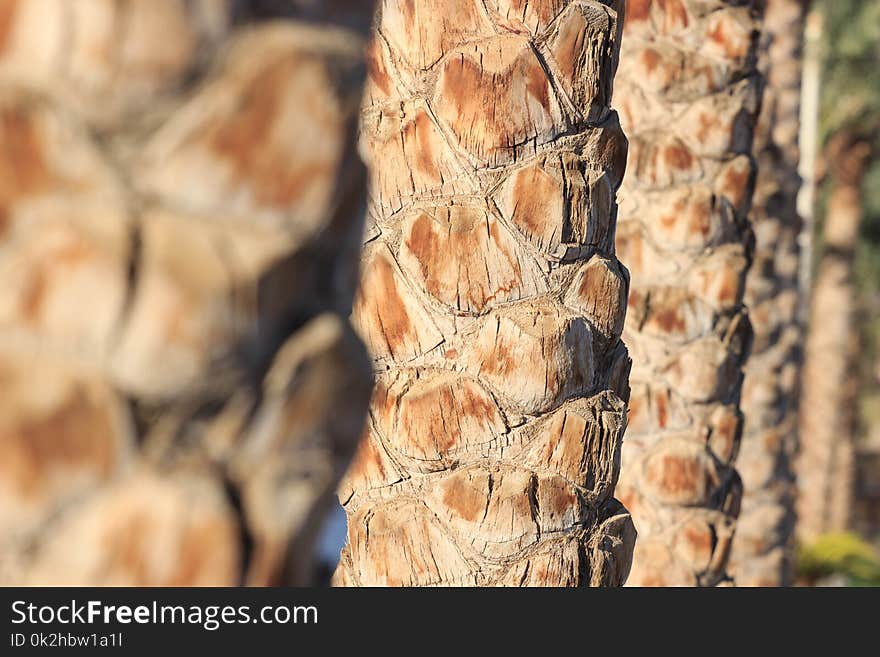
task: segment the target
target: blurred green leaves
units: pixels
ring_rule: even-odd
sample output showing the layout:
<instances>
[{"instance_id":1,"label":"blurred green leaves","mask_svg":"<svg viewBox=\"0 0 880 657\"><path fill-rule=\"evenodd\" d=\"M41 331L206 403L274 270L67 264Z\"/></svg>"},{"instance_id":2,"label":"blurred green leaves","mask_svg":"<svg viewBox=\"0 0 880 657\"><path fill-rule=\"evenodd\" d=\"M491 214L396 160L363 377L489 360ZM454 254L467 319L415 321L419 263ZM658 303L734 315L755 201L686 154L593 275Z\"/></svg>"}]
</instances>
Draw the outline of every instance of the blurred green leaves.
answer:
<instances>
[{"instance_id":1,"label":"blurred green leaves","mask_svg":"<svg viewBox=\"0 0 880 657\"><path fill-rule=\"evenodd\" d=\"M816 3L824 17L823 42L823 73L822 132L824 137L843 128L849 128L870 133L880 128L880 3L875 0L821 0Z\"/></svg>"},{"instance_id":2,"label":"blurred green leaves","mask_svg":"<svg viewBox=\"0 0 880 657\"><path fill-rule=\"evenodd\" d=\"M871 546L853 533L833 533L821 536L815 543L798 549L798 575L800 580L812 584L823 579L835 576L842 576L850 586L880 586L880 559Z\"/></svg>"}]
</instances>

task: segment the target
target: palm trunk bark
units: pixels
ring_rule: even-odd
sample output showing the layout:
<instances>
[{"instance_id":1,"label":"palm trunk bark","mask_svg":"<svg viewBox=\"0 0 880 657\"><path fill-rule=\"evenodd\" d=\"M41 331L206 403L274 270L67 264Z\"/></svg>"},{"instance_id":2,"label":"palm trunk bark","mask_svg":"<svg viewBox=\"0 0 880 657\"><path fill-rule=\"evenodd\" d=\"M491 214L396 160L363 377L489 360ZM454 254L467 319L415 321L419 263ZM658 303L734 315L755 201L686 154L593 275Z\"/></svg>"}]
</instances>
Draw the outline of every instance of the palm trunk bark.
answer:
<instances>
[{"instance_id":1,"label":"palm trunk bark","mask_svg":"<svg viewBox=\"0 0 880 657\"><path fill-rule=\"evenodd\" d=\"M341 585L620 585L627 575L634 536L629 516L613 498L628 392L629 355L620 341L629 276L614 256L615 193L623 174L627 146L609 102L618 53L621 3L586 1L385 0L381 5L362 124L362 144L372 168L372 222L367 236L362 287L354 308L356 324L373 353L378 377L367 436L340 494L349 518L349 533L335 581Z\"/></svg>"},{"instance_id":2,"label":"palm trunk bark","mask_svg":"<svg viewBox=\"0 0 880 657\"><path fill-rule=\"evenodd\" d=\"M814 7L805 18L801 100L801 108L799 140L800 160L798 169L802 182L797 201L797 210L802 220L802 227L799 239L800 249L800 267L799 286L802 299L807 300L812 286L816 201L818 141L820 136L819 121L822 80L822 47L823 15L821 10ZM809 320L809 302L801 303L801 324L805 328Z\"/></svg>"},{"instance_id":3,"label":"palm trunk bark","mask_svg":"<svg viewBox=\"0 0 880 657\"><path fill-rule=\"evenodd\" d=\"M759 170L751 218L756 237L755 256L747 279L745 300L754 330L754 343L745 371L741 405L746 421L737 466L743 480L744 495L732 551L730 571L739 586L787 586L793 582L794 515L795 493L793 465L797 436L797 411L802 343L799 244L802 222L797 210L797 198L800 187L798 143L802 60L807 0L768 0L764 20L759 65L766 82L755 142Z\"/></svg>"},{"instance_id":4,"label":"palm trunk bark","mask_svg":"<svg viewBox=\"0 0 880 657\"><path fill-rule=\"evenodd\" d=\"M4 0L0 5L0 377L4 383L0 417L0 574L3 583L67 585L165 585L306 584L311 580L311 543L362 430L371 387L370 361L347 321L356 284L367 178L356 154L357 111L365 69L361 48L369 27L370 7L331 1L319 9L274 9L264 4L203 0L92 0Z\"/></svg>"},{"instance_id":5,"label":"palm trunk bark","mask_svg":"<svg viewBox=\"0 0 880 657\"><path fill-rule=\"evenodd\" d=\"M757 35L760 24L759 3L734 0L643 0L629 4L615 98L630 142L627 176L622 187L617 243L619 255L632 271L632 289L624 339L633 354L632 392L618 495L632 514L639 535L629 584L711 586L729 582L726 568L743 487L733 464L739 447L742 421L739 405L743 369L752 333L742 301L752 235L748 221L755 167L751 156L754 126L760 99L760 77L756 69Z\"/></svg>"},{"instance_id":6,"label":"palm trunk bark","mask_svg":"<svg viewBox=\"0 0 880 657\"><path fill-rule=\"evenodd\" d=\"M823 533L849 530L853 491L853 460L857 379L856 357L858 337L855 321L854 257L863 210L861 185L865 174L870 149L868 144L854 135L843 132L833 137L826 148L826 160L831 178L831 193L826 210L823 234L823 252L820 258L812 292L809 331L806 344L800 424L800 451L796 468L798 479L798 516L797 537L802 544L809 544Z\"/></svg>"}]
</instances>

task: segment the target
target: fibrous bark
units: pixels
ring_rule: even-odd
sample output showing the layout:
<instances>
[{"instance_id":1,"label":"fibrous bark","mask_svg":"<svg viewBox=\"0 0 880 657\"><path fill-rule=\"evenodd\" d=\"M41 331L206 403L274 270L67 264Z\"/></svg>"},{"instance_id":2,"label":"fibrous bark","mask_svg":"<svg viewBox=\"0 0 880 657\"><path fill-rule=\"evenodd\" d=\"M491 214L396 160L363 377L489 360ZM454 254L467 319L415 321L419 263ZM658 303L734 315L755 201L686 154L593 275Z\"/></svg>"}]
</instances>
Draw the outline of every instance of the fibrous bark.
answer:
<instances>
[{"instance_id":1,"label":"fibrous bark","mask_svg":"<svg viewBox=\"0 0 880 657\"><path fill-rule=\"evenodd\" d=\"M634 535L628 513L613 499L625 413L629 359L620 340L629 278L614 256L615 193L624 171L627 145L609 105L618 52L621 4L615 1L387 0L381 4L362 119L362 147L373 170L371 214L355 321L373 353L378 377L367 434L340 494L349 517L348 539L335 580L339 585L620 585L627 577Z\"/></svg>"},{"instance_id":2,"label":"fibrous bark","mask_svg":"<svg viewBox=\"0 0 880 657\"><path fill-rule=\"evenodd\" d=\"M805 355L800 423L800 450L796 466L798 491L797 510L797 537L802 544L810 544L823 533L849 530L853 499L854 468L855 412L858 378L856 361L858 338L855 320L854 256L863 212L861 187L871 149L867 140L843 130L829 141L825 156L830 176L831 191L824 217L823 250L814 280Z\"/></svg>"},{"instance_id":3,"label":"fibrous bark","mask_svg":"<svg viewBox=\"0 0 880 657\"><path fill-rule=\"evenodd\" d=\"M754 259L746 283L745 301L754 331L754 343L745 370L741 407L746 421L737 466L744 484L744 495L731 558L731 573L739 586L786 586L792 583L795 491L793 465L797 436L797 403L799 391L802 331L800 320L802 302L799 284L799 239L802 223L797 211L797 197L800 187L798 138L800 106L802 53L807 0L767 0L758 66L765 78L764 96L755 139L755 152L758 159L758 176L751 218L756 240Z\"/></svg>"},{"instance_id":4,"label":"fibrous bark","mask_svg":"<svg viewBox=\"0 0 880 657\"><path fill-rule=\"evenodd\" d=\"M619 256L633 272L625 339L633 357L632 392L618 495L631 512L639 535L629 585L712 585L727 582L726 567L743 486L732 464L738 451L742 421L739 404L743 367L752 333L743 305L743 291L750 255L751 232L748 220L755 167L751 156L754 125L760 98L760 78L756 70L757 31L760 21L757 3L731 0L643 0L629 2L615 99L630 145L626 179L622 188L617 241Z\"/></svg>"},{"instance_id":5,"label":"fibrous bark","mask_svg":"<svg viewBox=\"0 0 880 657\"><path fill-rule=\"evenodd\" d=\"M0 375L0 578L4 583L113 585L300 584L309 582L311 541L359 437L370 392L370 366L364 349L347 323L356 282L366 184L354 145L364 66L361 50L372 7L340 2L300 10L218 0L3 0L0 4ZM364 34L333 26L343 19Z\"/></svg>"}]
</instances>

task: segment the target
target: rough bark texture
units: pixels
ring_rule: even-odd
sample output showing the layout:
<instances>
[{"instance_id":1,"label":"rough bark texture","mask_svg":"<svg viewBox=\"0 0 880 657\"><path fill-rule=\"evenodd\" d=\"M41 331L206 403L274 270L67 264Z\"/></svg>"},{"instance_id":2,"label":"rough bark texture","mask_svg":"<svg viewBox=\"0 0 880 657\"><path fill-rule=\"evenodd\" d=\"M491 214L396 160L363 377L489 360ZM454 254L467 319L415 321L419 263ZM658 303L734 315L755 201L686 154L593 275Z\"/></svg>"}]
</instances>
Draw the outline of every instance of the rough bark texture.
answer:
<instances>
[{"instance_id":1,"label":"rough bark texture","mask_svg":"<svg viewBox=\"0 0 880 657\"><path fill-rule=\"evenodd\" d=\"M826 150L826 160L831 178L831 193L826 210L823 234L823 251L817 269L812 293L809 329L806 343L800 423L800 449L796 469L798 480L798 515L797 538L808 545L823 533L848 530L852 506L854 467L855 411L858 376L855 362L858 338L855 322L854 256L863 211L861 187L870 150L868 143L846 133L841 133L830 140Z\"/></svg>"},{"instance_id":2,"label":"rough bark texture","mask_svg":"<svg viewBox=\"0 0 880 657\"><path fill-rule=\"evenodd\" d=\"M381 6L362 121L362 146L372 166L372 215L354 321L373 352L378 376L367 436L340 493L349 517L349 535L335 579L339 585L620 585L627 576L634 537L629 514L613 499L628 392L629 355L620 340L629 276L614 256L615 193L624 171L627 145L609 105L618 52L621 3L559 0L386 0Z\"/></svg>"},{"instance_id":3,"label":"rough bark texture","mask_svg":"<svg viewBox=\"0 0 880 657\"><path fill-rule=\"evenodd\" d=\"M633 273L625 340L633 355L632 392L618 495L632 514L639 535L629 584L636 585L714 585L728 581L726 569L742 487L733 465L740 441L742 419L739 407L742 371L752 333L742 302L751 238L748 219L755 167L751 156L753 130L760 97L760 78L756 70L758 13L754 2L711 0L644 0L629 2L615 99L630 145L626 179L622 188L617 243L619 255Z\"/></svg>"},{"instance_id":4,"label":"rough bark texture","mask_svg":"<svg viewBox=\"0 0 880 657\"><path fill-rule=\"evenodd\" d=\"M743 480L744 494L731 557L731 573L739 586L785 586L792 583L795 489L793 465L797 436L797 402L799 393L802 331L800 319L799 254L800 218L797 211L797 197L800 187L798 138L800 106L802 53L807 0L768 0L766 8L758 66L765 78L764 96L755 139L755 149L759 168L751 219L756 238L754 258L747 278L745 301L754 331L753 347L745 369L741 406L746 420L737 466Z\"/></svg>"},{"instance_id":5,"label":"rough bark texture","mask_svg":"<svg viewBox=\"0 0 880 657\"><path fill-rule=\"evenodd\" d=\"M370 393L370 365L364 349L347 322L357 278L366 184L354 144L364 68L361 50L372 7L366 3L324 3L324 9L274 10L268 5L207 0L3 0L0 4L0 379L0 581L7 584L168 585L307 584L312 539L359 437ZM341 19L363 31L361 36L331 25Z\"/></svg>"}]
</instances>

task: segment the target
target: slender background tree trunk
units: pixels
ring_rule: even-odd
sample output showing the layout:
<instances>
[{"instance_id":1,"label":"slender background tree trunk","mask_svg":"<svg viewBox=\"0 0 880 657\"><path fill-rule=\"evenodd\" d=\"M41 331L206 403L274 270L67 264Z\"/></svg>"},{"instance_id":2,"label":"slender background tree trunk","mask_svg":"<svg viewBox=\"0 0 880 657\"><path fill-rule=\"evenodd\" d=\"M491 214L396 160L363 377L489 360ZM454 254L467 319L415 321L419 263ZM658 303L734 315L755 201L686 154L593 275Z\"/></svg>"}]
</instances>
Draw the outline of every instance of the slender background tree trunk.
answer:
<instances>
[{"instance_id":1,"label":"slender background tree trunk","mask_svg":"<svg viewBox=\"0 0 880 657\"><path fill-rule=\"evenodd\" d=\"M624 340L633 354L632 392L618 495L632 514L639 535L629 584L711 586L729 581L726 568L743 486L732 464L739 449L742 419L739 407L742 372L752 333L742 299L753 237L748 220L755 169L752 153L753 132L762 86L755 66L761 2L710 0L641 0L629 3L615 98L630 145L626 179L622 188L617 244L620 257L632 270L632 285Z\"/></svg>"},{"instance_id":2,"label":"slender background tree trunk","mask_svg":"<svg viewBox=\"0 0 880 657\"><path fill-rule=\"evenodd\" d=\"M802 182L797 201L797 211L802 220L802 226L799 238L800 250L800 292L802 300L800 317L802 326L806 327L809 320L809 297L812 286L816 201L818 142L820 135L819 122L822 80L822 48L823 14L817 7L813 8L805 18L799 141L800 156L798 169Z\"/></svg>"},{"instance_id":3,"label":"slender background tree trunk","mask_svg":"<svg viewBox=\"0 0 880 657\"><path fill-rule=\"evenodd\" d=\"M802 224L796 208L800 185L798 144L803 44L807 0L767 0L761 44L759 67L766 80L755 145L759 169L751 220L756 237L755 256L747 279L745 300L754 330L754 344L746 367L741 406L746 420L737 466L743 480L744 496L735 536L730 570L738 586L787 586L793 579L795 489L793 467L797 436L797 412L803 332L800 320L802 302L799 284L799 239Z\"/></svg>"},{"instance_id":4,"label":"slender background tree trunk","mask_svg":"<svg viewBox=\"0 0 880 657\"><path fill-rule=\"evenodd\" d=\"M609 105L618 52L622 3L560 0L387 0L381 4L362 125L362 143L372 168L372 223L368 231L361 293L355 305L355 322L373 352L378 381L371 408L370 429L340 494L349 517L349 535L335 579L339 585L619 585L627 578L634 536L628 513L613 499L628 392L629 357L620 340L629 278L614 256L615 193L624 171L627 145Z\"/></svg>"},{"instance_id":5,"label":"slender background tree trunk","mask_svg":"<svg viewBox=\"0 0 880 657\"><path fill-rule=\"evenodd\" d=\"M370 363L347 321L356 284L366 178L354 148L363 69L362 51L371 13L370 3L328 2L310 6L175 0L3 0L0 4L0 378L0 579L3 583L112 585L305 584L311 579L311 543L361 432L370 392Z\"/></svg>"},{"instance_id":6,"label":"slender background tree trunk","mask_svg":"<svg viewBox=\"0 0 880 657\"><path fill-rule=\"evenodd\" d=\"M825 213L823 233L823 250L817 269L812 293L809 331L806 344L800 424L800 452L797 464L798 486L798 539L805 544L811 543L822 533L849 530L853 498L855 413L858 376L855 359L858 347L858 334L855 322L854 256L863 212L861 188L871 148L867 142L848 132L840 132L829 140L825 156L832 190Z\"/></svg>"}]
</instances>

